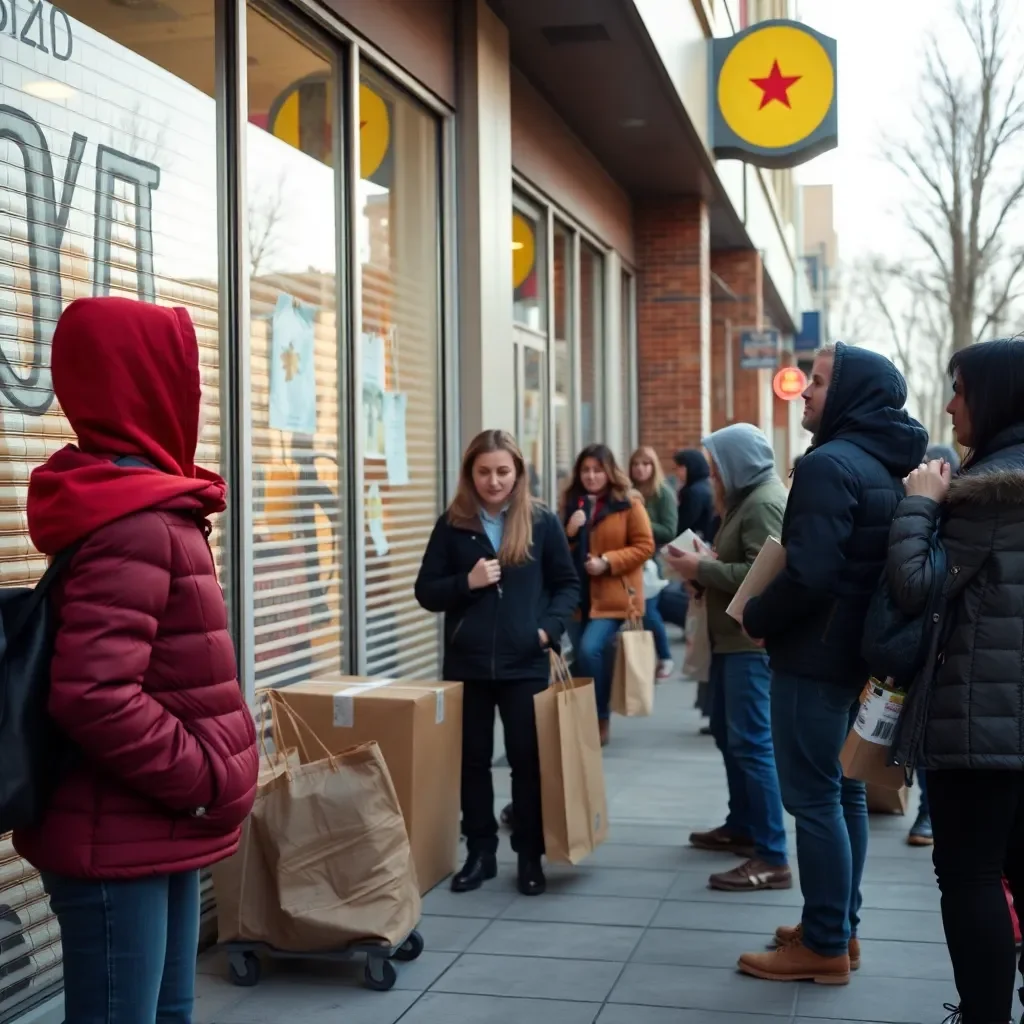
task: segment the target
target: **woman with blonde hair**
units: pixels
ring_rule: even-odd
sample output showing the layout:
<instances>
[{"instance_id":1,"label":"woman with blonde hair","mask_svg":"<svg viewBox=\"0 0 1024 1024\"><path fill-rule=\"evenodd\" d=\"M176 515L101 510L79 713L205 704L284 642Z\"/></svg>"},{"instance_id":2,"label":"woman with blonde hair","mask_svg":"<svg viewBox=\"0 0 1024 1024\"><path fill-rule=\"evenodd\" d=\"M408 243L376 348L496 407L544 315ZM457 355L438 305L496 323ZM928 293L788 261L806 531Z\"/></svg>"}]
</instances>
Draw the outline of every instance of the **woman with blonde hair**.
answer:
<instances>
[{"instance_id":1,"label":"woman with blonde hair","mask_svg":"<svg viewBox=\"0 0 1024 1024\"><path fill-rule=\"evenodd\" d=\"M595 681L602 745L607 744L609 736L610 702L615 638L624 621L643 614L643 564L654 555L655 543L644 502L605 444L593 444L579 453L563 505L565 527L582 585L579 615L573 637L577 674Z\"/></svg>"},{"instance_id":2,"label":"woman with blonde hair","mask_svg":"<svg viewBox=\"0 0 1024 1024\"><path fill-rule=\"evenodd\" d=\"M643 499L650 522L655 544L659 550L677 537L678 514L676 494L667 482L659 459L653 447L641 446L632 455L630 461L630 479L635 489ZM644 626L653 633L658 659L657 679L664 680L671 676L673 669L671 651L665 626L659 607L660 592L645 599Z\"/></svg>"},{"instance_id":3,"label":"woman with blonde hair","mask_svg":"<svg viewBox=\"0 0 1024 1024\"><path fill-rule=\"evenodd\" d=\"M528 467L514 438L503 430L488 430L475 437L464 454L456 496L433 530L415 586L416 599L426 610L444 614L444 678L464 682L461 800L468 859L451 883L454 892L472 891L496 876L498 836L491 771L495 710L502 716L515 810L512 845L518 854L518 889L525 895L538 895L547 887L540 861L544 852L539 763L533 697L549 685L549 649L556 649L578 602L579 582L559 519L530 495Z\"/></svg>"}]
</instances>

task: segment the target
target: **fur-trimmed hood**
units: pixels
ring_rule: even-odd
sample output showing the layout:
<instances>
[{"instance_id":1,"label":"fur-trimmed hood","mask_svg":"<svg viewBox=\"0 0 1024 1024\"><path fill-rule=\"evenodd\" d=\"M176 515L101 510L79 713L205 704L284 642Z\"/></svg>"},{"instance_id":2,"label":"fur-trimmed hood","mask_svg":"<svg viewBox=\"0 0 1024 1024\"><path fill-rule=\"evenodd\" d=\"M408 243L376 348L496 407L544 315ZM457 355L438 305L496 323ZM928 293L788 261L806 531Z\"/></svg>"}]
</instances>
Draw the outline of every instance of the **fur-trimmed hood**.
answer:
<instances>
[{"instance_id":1,"label":"fur-trimmed hood","mask_svg":"<svg viewBox=\"0 0 1024 1024\"><path fill-rule=\"evenodd\" d=\"M1024 505L1024 468L1015 468L995 469L989 471L979 468L979 472L966 474L956 478L951 482L947 498L947 504L995 504Z\"/></svg>"}]
</instances>

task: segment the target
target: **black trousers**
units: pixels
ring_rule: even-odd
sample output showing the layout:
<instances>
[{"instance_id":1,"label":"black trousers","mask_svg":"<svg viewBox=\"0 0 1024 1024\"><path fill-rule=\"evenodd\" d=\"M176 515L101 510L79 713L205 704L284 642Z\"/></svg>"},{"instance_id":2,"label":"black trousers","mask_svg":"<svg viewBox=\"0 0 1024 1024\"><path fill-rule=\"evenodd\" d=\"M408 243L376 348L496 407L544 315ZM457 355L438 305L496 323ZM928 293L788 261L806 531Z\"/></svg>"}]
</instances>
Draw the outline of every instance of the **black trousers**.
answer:
<instances>
[{"instance_id":1,"label":"black trousers","mask_svg":"<svg viewBox=\"0 0 1024 1024\"><path fill-rule=\"evenodd\" d=\"M1016 906L1024 910L1024 770L929 770L927 785L934 837L933 859L940 889L943 924L965 1024L995 1024L1010 1020L1016 983L1015 949L1012 922L1002 886L1004 874L1010 885Z\"/></svg>"},{"instance_id":2,"label":"black trousers","mask_svg":"<svg viewBox=\"0 0 1024 1024\"><path fill-rule=\"evenodd\" d=\"M548 679L510 682L468 681L464 687L461 799L463 821L462 828L470 852L495 853L498 846L498 823L495 817L494 794L491 772L493 756L495 710L500 714L504 730L505 746L512 774L512 796L515 809L512 840L513 849L523 856L540 857L544 851L539 758L533 697L548 687Z\"/></svg>"}]
</instances>

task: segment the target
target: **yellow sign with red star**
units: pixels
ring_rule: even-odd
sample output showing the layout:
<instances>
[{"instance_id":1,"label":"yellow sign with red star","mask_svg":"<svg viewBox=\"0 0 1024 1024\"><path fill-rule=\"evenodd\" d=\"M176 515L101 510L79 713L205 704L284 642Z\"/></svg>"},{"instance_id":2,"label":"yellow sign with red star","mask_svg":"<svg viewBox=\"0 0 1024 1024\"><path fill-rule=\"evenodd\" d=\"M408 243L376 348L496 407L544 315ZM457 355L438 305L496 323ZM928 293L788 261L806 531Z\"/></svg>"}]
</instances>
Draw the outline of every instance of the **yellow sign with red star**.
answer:
<instances>
[{"instance_id":1,"label":"yellow sign with red star","mask_svg":"<svg viewBox=\"0 0 1024 1024\"><path fill-rule=\"evenodd\" d=\"M837 42L801 23L785 20L760 22L732 37L711 41L711 68L711 145L716 157L739 159L755 165L774 168L793 167L838 146Z\"/></svg>"}]
</instances>

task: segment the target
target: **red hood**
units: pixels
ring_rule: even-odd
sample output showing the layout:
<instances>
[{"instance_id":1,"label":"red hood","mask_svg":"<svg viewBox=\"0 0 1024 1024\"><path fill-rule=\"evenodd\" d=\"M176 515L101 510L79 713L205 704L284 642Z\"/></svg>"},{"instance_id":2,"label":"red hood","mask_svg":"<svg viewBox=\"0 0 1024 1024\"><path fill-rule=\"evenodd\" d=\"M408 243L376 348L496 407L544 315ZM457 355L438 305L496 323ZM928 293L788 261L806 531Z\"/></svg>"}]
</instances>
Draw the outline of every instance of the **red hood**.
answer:
<instances>
[{"instance_id":1,"label":"red hood","mask_svg":"<svg viewBox=\"0 0 1024 1024\"><path fill-rule=\"evenodd\" d=\"M53 554L118 518L152 507L193 507L204 515L224 510L225 484L220 477L194 465L201 398L198 343L192 323L185 309L173 309L121 298L91 298L74 301L62 314L53 336L51 363L55 395L78 440L78 447L68 446L32 474L28 496L28 527L33 544L44 554ZM117 467L112 460L118 456L136 456L155 468Z\"/></svg>"}]
</instances>

